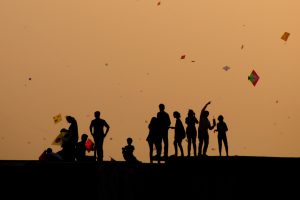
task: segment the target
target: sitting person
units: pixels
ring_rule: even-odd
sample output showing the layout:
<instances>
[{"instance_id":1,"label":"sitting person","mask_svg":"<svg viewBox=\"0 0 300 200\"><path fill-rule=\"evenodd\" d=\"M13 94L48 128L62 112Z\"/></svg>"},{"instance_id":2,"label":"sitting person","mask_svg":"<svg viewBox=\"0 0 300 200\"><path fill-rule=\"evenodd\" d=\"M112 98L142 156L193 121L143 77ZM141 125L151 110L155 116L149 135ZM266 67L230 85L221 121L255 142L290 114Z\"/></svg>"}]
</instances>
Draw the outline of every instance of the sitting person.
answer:
<instances>
[{"instance_id":1,"label":"sitting person","mask_svg":"<svg viewBox=\"0 0 300 200\"><path fill-rule=\"evenodd\" d=\"M79 161L86 161L86 145L85 145L88 138L88 135L86 134L82 134L81 139L81 141L76 144L76 160Z\"/></svg>"},{"instance_id":2,"label":"sitting person","mask_svg":"<svg viewBox=\"0 0 300 200\"><path fill-rule=\"evenodd\" d=\"M138 161L134 155L133 156L134 146L132 144L133 141L132 138L127 138L127 145L122 148L122 153L124 158L126 162L132 162L130 163L138 162Z\"/></svg>"},{"instance_id":3,"label":"sitting person","mask_svg":"<svg viewBox=\"0 0 300 200\"><path fill-rule=\"evenodd\" d=\"M59 154L52 152L54 151L50 148L47 148L42 154L39 158L40 161L61 161L62 159L62 158Z\"/></svg>"}]
</instances>

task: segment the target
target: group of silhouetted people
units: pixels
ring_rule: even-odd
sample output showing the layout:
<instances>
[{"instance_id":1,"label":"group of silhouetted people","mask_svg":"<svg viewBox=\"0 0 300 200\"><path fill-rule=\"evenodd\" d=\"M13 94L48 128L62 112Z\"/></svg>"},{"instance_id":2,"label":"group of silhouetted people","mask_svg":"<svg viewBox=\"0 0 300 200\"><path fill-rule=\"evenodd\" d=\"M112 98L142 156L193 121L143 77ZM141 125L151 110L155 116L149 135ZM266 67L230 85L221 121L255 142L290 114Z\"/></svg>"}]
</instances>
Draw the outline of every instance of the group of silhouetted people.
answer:
<instances>
[{"instance_id":1,"label":"group of silhouetted people","mask_svg":"<svg viewBox=\"0 0 300 200\"><path fill-rule=\"evenodd\" d=\"M171 121L169 115L165 110L164 104L160 104L157 116L152 118L148 126L149 130L149 133L146 139L149 145L150 155L149 153L151 163L156 159L159 163L162 159L162 145L164 151L163 157L168 158L168 134L169 129L174 129L174 148L175 152L174 156L178 156L178 147L180 151L180 156L184 157L184 151L182 145L182 140L186 138L188 143L187 156L191 157L191 149L193 148L194 156L207 156L207 151L209 143L209 130L213 130L217 126L214 132L218 132L218 138L219 154L221 157L222 149L222 143L224 143L227 157L228 155L228 146L226 133L228 129L223 116L219 115L217 124L214 118L212 125L208 119L209 113L206 109L211 102L208 102L202 109L200 114L199 121L195 116L195 112L190 109L185 120L186 130L181 120L181 114L177 111L173 111L173 117L176 119L175 126L171 126ZM73 116L66 116L66 120L70 125L68 129L64 128L60 131L62 136L61 145L62 149L58 152L54 153L51 148L46 149L40 157L39 160L44 160L57 161L61 160L66 161L83 161L94 160L99 162L103 162L103 142L109 131L110 127L106 121L100 118L100 112L96 111L94 114L95 119L92 120L89 127L90 132L93 138L94 143L88 139L88 135L84 133L81 137L81 141L78 142L79 137L78 132L78 127L77 122ZM129 137L127 140L127 145L122 148L123 159L128 162L132 163L139 162L134 155L133 139ZM198 153L197 155L196 143L197 133L196 124L199 124L198 129L198 138L199 140ZM85 152L94 151L94 156L87 156ZM153 155L155 146L156 151L156 155Z\"/></svg>"},{"instance_id":2,"label":"group of silhouetted people","mask_svg":"<svg viewBox=\"0 0 300 200\"><path fill-rule=\"evenodd\" d=\"M75 118L71 116L66 116L66 120L70 125L68 129L64 128L60 131L62 138L61 145L62 149L58 152L54 153L51 148L49 148L43 152L39 159L42 160L49 160L78 161L96 160L100 162L103 161L103 143L106 136L110 128L106 121L100 118L100 112L96 111L94 114L95 118L91 122L89 129L91 134L93 137L94 143L87 147L88 135L86 134L82 134L81 141L78 142L78 127L77 122ZM94 156L90 159L86 154L86 152L91 150L94 151Z\"/></svg>"},{"instance_id":3,"label":"group of silhouetted people","mask_svg":"<svg viewBox=\"0 0 300 200\"><path fill-rule=\"evenodd\" d=\"M192 155L191 154L191 147L193 147L194 156L197 156L196 147L196 143L197 133L196 124L199 124L198 131L199 146L198 148L198 156L207 156L207 151L209 143L209 135L208 131L214 129L216 124L218 128L213 131L218 132L218 138L219 154L221 157L222 149L222 141L224 144L227 157L228 155L228 146L226 133L228 130L227 126L222 115L218 116L218 125L214 118L212 126L208 118L209 113L206 109L211 102L208 102L201 111L200 115L199 120L195 117L195 112L190 109L187 116L185 120L187 127L185 129L181 120L181 114L177 111L173 111L173 116L176 120L175 126L171 126L171 121L169 115L165 110L164 104L159 104L159 111L156 117L152 117L152 118L148 126L149 132L147 139L146 139L149 145L150 159L151 164L154 160L158 160L159 163L161 159L162 147L162 143L164 146L164 158L168 157L168 132L169 128L174 129L174 148L175 152L174 156L178 156L178 148L179 146L181 156L184 156L184 153L182 145L182 140L187 136L188 148L188 156ZM156 149L156 155L153 155L154 146Z\"/></svg>"}]
</instances>

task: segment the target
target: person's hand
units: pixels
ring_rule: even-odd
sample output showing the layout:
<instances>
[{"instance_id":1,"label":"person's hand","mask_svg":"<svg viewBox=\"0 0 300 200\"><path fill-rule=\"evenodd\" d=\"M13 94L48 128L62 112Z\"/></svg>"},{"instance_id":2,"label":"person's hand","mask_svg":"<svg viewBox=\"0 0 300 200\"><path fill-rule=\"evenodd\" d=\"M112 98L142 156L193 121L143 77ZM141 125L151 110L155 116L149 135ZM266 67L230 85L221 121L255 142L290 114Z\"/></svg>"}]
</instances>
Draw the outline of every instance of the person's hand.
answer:
<instances>
[{"instance_id":1,"label":"person's hand","mask_svg":"<svg viewBox=\"0 0 300 200\"><path fill-rule=\"evenodd\" d=\"M210 100L207 104L207 105L211 104L211 102Z\"/></svg>"}]
</instances>

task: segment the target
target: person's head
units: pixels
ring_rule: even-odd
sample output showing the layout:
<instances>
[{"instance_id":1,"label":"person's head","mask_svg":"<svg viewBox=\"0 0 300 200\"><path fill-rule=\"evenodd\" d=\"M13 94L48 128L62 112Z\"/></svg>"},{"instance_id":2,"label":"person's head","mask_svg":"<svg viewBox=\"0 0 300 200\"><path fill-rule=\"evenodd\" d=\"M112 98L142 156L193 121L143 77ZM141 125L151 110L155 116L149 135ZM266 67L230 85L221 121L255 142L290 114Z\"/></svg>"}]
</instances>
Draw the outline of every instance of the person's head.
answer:
<instances>
[{"instance_id":1,"label":"person's head","mask_svg":"<svg viewBox=\"0 0 300 200\"><path fill-rule=\"evenodd\" d=\"M159 109L160 111L164 111L165 109L165 105L163 104L159 104Z\"/></svg>"},{"instance_id":2,"label":"person's head","mask_svg":"<svg viewBox=\"0 0 300 200\"><path fill-rule=\"evenodd\" d=\"M53 148L47 148L46 153L48 154L53 152L52 149Z\"/></svg>"},{"instance_id":3,"label":"person's head","mask_svg":"<svg viewBox=\"0 0 300 200\"><path fill-rule=\"evenodd\" d=\"M180 113L178 111L174 111L173 114L174 118L178 119L179 117L180 119Z\"/></svg>"},{"instance_id":4,"label":"person's head","mask_svg":"<svg viewBox=\"0 0 300 200\"><path fill-rule=\"evenodd\" d=\"M205 110L203 114L206 119L209 115L209 111L207 111Z\"/></svg>"},{"instance_id":5,"label":"person's head","mask_svg":"<svg viewBox=\"0 0 300 200\"><path fill-rule=\"evenodd\" d=\"M219 115L218 117L218 121L223 122L224 118L222 115Z\"/></svg>"},{"instance_id":6,"label":"person's head","mask_svg":"<svg viewBox=\"0 0 300 200\"><path fill-rule=\"evenodd\" d=\"M65 128L63 128L59 131L62 133L65 133L69 131Z\"/></svg>"},{"instance_id":7,"label":"person's head","mask_svg":"<svg viewBox=\"0 0 300 200\"><path fill-rule=\"evenodd\" d=\"M66 116L66 119L68 123L72 123L76 120L71 116Z\"/></svg>"},{"instance_id":8,"label":"person's head","mask_svg":"<svg viewBox=\"0 0 300 200\"><path fill-rule=\"evenodd\" d=\"M188 114L189 117L191 117L195 115L194 111L191 109L189 109Z\"/></svg>"},{"instance_id":9,"label":"person's head","mask_svg":"<svg viewBox=\"0 0 300 200\"><path fill-rule=\"evenodd\" d=\"M156 123L157 122L157 118L156 117L152 117L151 120L150 124L151 123Z\"/></svg>"},{"instance_id":10,"label":"person's head","mask_svg":"<svg viewBox=\"0 0 300 200\"><path fill-rule=\"evenodd\" d=\"M100 111L96 111L94 114L95 118L100 118Z\"/></svg>"},{"instance_id":11,"label":"person's head","mask_svg":"<svg viewBox=\"0 0 300 200\"><path fill-rule=\"evenodd\" d=\"M130 145L131 145L133 141L132 138L128 137L130 138L127 138L127 144Z\"/></svg>"},{"instance_id":12,"label":"person's head","mask_svg":"<svg viewBox=\"0 0 300 200\"><path fill-rule=\"evenodd\" d=\"M86 142L88 138L88 135L84 133L83 135L82 133L81 140L84 142Z\"/></svg>"}]
</instances>

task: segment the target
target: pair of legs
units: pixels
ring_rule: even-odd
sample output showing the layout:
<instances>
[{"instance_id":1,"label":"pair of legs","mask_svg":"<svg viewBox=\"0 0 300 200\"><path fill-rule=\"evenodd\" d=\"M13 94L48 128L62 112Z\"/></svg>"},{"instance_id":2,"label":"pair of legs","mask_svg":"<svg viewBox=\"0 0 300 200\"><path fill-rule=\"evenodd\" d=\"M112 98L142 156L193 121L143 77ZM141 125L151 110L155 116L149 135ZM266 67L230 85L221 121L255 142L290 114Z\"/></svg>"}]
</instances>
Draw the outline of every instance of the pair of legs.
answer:
<instances>
[{"instance_id":1,"label":"pair of legs","mask_svg":"<svg viewBox=\"0 0 300 200\"><path fill-rule=\"evenodd\" d=\"M196 134L190 134L188 135L187 133L188 145L188 157L190 157L191 146L193 145L194 156L198 155L196 153Z\"/></svg>"},{"instance_id":2,"label":"pair of legs","mask_svg":"<svg viewBox=\"0 0 300 200\"><path fill-rule=\"evenodd\" d=\"M168 157L168 130L163 130L161 133L162 138L161 137L160 141L159 142L160 146L160 150L158 154L160 157L161 153L161 148L162 150L161 144L163 142L164 146L164 157ZM161 143L161 139L163 140L162 141Z\"/></svg>"},{"instance_id":3,"label":"pair of legs","mask_svg":"<svg viewBox=\"0 0 300 200\"><path fill-rule=\"evenodd\" d=\"M160 145L158 141L148 141L149 149L149 153L150 163L153 163L153 155L154 145L156 149L157 155L160 155L161 153L161 143Z\"/></svg>"},{"instance_id":4,"label":"pair of legs","mask_svg":"<svg viewBox=\"0 0 300 200\"><path fill-rule=\"evenodd\" d=\"M175 139L174 141L175 155L176 157L178 154L178 145L181 153L181 156L185 156L184 155L182 144L182 139Z\"/></svg>"},{"instance_id":5,"label":"pair of legs","mask_svg":"<svg viewBox=\"0 0 300 200\"><path fill-rule=\"evenodd\" d=\"M104 137L96 137L94 136L95 147L94 154L95 158L98 162L102 162L103 160L103 147Z\"/></svg>"},{"instance_id":6,"label":"pair of legs","mask_svg":"<svg viewBox=\"0 0 300 200\"><path fill-rule=\"evenodd\" d=\"M198 154L199 156L203 155L206 156L207 149L209 144L209 137L208 133L199 133L199 147ZM204 143L203 152L202 151L202 147Z\"/></svg>"},{"instance_id":7,"label":"pair of legs","mask_svg":"<svg viewBox=\"0 0 300 200\"><path fill-rule=\"evenodd\" d=\"M226 152L226 156L228 156L228 146L227 139L226 135L222 134L218 134L218 142L219 150L219 154L221 157L222 149L222 142L223 140Z\"/></svg>"}]
</instances>

